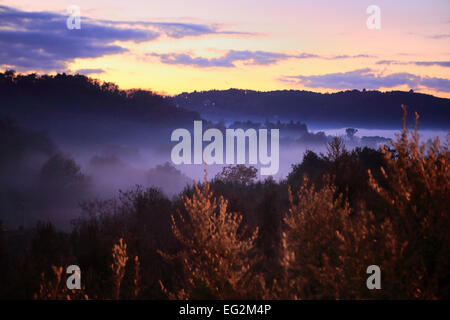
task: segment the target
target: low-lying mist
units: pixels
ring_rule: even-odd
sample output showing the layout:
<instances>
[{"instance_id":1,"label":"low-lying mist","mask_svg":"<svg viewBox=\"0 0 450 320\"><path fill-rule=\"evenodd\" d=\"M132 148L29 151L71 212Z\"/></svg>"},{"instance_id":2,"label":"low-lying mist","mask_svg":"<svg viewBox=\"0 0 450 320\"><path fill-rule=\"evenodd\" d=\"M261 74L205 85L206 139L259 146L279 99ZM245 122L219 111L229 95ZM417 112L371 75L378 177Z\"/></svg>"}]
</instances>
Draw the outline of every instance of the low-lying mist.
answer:
<instances>
[{"instance_id":1,"label":"low-lying mist","mask_svg":"<svg viewBox=\"0 0 450 320\"><path fill-rule=\"evenodd\" d=\"M161 190L169 197L175 197L195 180L203 180L205 167L207 169L208 179L214 178L225 165L174 165L171 161L171 149L176 143L170 141L170 132L168 128L156 132L144 124L127 125L122 135L105 136L97 137L98 128L92 130L84 123L83 139L76 138L76 130L62 131L61 126L57 129L47 130L48 134L38 131L36 127L26 128L11 118L1 118L0 124L1 142L0 167L0 218L6 228L31 227L39 220L48 220L63 228L69 228L71 220L79 216L81 203L95 199L106 199L118 197L120 190L125 191L141 186L145 188L153 187ZM367 131L354 129L311 132L304 126L287 128L285 124L278 124L282 126L280 132L279 172L272 177L276 180L285 179L294 164L301 162L306 149L320 154L326 152L326 144L333 136L341 136L348 149L366 146L375 148L382 143L387 143L387 139L381 136L364 136ZM269 177L258 175L258 179L264 180ZM445 132L435 132L443 138ZM433 132L427 132L427 138ZM78 123L77 130L81 130Z\"/></svg>"}]
</instances>

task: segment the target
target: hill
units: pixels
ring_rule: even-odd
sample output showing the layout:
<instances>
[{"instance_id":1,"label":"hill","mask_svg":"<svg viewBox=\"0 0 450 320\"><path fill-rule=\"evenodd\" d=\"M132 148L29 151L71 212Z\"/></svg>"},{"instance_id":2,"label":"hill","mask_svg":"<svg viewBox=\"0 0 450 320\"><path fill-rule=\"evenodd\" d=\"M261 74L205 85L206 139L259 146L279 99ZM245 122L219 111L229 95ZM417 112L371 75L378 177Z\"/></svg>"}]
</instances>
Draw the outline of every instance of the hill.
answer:
<instances>
[{"instance_id":1,"label":"hill","mask_svg":"<svg viewBox=\"0 0 450 320\"><path fill-rule=\"evenodd\" d=\"M396 129L399 125L399 120L402 115L401 104L408 105L411 117L416 110L421 116L421 128L433 128L448 129L450 125L450 99L436 97L431 95L412 92L394 91L388 92L356 90L325 94L307 91L286 90L265 92L246 90L230 89L221 91L217 90L187 93L182 93L174 98L176 103L181 107L199 112L202 116L208 119L232 121L240 118L247 119L291 120L304 122L311 126L315 124L331 127L353 127Z\"/></svg>"}]
</instances>

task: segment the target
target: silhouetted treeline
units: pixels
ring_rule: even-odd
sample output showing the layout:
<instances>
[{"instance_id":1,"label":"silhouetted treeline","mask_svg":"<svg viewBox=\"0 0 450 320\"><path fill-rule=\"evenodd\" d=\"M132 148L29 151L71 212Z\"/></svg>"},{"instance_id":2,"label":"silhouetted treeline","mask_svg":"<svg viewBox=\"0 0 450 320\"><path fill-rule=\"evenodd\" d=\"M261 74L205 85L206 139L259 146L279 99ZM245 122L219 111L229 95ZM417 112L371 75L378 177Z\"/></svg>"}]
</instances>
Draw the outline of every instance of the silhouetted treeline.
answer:
<instances>
[{"instance_id":1,"label":"silhouetted treeline","mask_svg":"<svg viewBox=\"0 0 450 320\"><path fill-rule=\"evenodd\" d=\"M175 97L176 103L180 106L198 112L207 119L225 119L233 121L237 118L250 119L280 119L284 121L293 119L312 124L319 124L332 127L344 127L351 126L369 128L398 128L398 120L402 114L398 107L402 104L408 105L410 112L418 112L421 116L421 128L439 128L448 129L450 125L450 100L419 93L398 91L384 92L368 90L361 91L355 90L326 94L307 91L287 90L263 92L248 90L230 89L226 90L196 91L189 93L183 93Z\"/></svg>"},{"instance_id":2,"label":"silhouetted treeline","mask_svg":"<svg viewBox=\"0 0 450 320\"><path fill-rule=\"evenodd\" d=\"M178 108L174 104L171 99L145 90L120 90L116 84L109 82L103 82L79 74L73 75L66 74L46 75L38 75L34 73L25 75L19 74L12 70L8 70L0 74L1 114L9 114L21 120L32 119L36 121L43 120L46 116L56 121L61 117L76 117L77 115L106 116L114 118L152 122L154 124L178 124L200 118L198 113Z\"/></svg>"}]
</instances>

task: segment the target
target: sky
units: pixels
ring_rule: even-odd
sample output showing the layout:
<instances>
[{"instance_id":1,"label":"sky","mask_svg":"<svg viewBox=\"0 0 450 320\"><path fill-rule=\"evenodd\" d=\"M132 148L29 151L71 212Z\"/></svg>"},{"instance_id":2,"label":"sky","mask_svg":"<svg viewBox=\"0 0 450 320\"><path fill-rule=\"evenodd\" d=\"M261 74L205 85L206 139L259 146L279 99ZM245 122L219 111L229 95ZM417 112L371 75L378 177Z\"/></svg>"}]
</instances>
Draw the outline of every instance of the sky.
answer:
<instances>
[{"instance_id":1,"label":"sky","mask_svg":"<svg viewBox=\"0 0 450 320\"><path fill-rule=\"evenodd\" d=\"M197 90L239 88L265 91L287 89L333 92L350 89L409 90L450 98L450 0L399 0L393 1L371 0L310 1L296 0L231 0L225 1L207 0L130 0L126 1L96 0L0 0L0 70L11 69L24 73L32 72L53 74L57 72L79 73L118 84L122 89L143 88L170 95ZM73 12L72 4L80 9L79 30ZM379 8L379 20L375 19L374 11L366 11L372 4ZM373 23L379 21L379 28L368 28L367 19Z\"/></svg>"}]
</instances>

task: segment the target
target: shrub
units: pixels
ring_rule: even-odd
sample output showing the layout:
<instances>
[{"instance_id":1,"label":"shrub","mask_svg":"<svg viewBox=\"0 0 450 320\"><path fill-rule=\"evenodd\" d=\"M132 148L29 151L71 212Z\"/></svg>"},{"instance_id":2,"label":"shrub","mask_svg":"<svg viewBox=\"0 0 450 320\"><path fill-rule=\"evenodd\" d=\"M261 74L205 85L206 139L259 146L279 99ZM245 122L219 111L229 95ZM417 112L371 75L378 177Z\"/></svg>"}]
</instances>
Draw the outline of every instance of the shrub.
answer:
<instances>
[{"instance_id":1,"label":"shrub","mask_svg":"<svg viewBox=\"0 0 450 320\"><path fill-rule=\"evenodd\" d=\"M397 290L404 291L406 298L423 298L428 299L450 297L450 279L448 270L450 270L450 220L449 216L450 210L449 200L450 190L450 172L448 142L442 147L438 137L427 143L419 143L418 124L418 116L416 112L416 125L413 131L406 128L406 108L403 106L404 112L402 133L392 142L394 150L390 151L387 147L382 149L387 164L381 170L384 179L378 182L369 170L371 187L389 204L387 211L394 227L397 238L406 245L398 259L398 264L395 269L399 271L398 277L401 281Z\"/></svg>"},{"instance_id":2,"label":"shrub","mask_svg":"<svg viewBox=\"0 0 450 320\"><path fill-rule=\"evenodd\" d=\"M183 196L182 200L186 215L178 214L178 221L172 215L172 231L177 240L182 244L183 248L176 256L183 263L185 280L181 289L175 294L170 292L161 284L164 291L168 294L169 298L189 299L208 298L225 299L249 297L250 293L247 286L251 279L250 267L256 263L252 256L258 231L248 232L241 223L242 219L241 214L227 212L227 201L223 197L215 198L205 177L205 183L199 187L194 182L195 192L192 197ZM161 252L163 256L170 258L174 257Z\"/></svg>"},{"instance_id":3,"label":"shrub","mask_svg":"<svg viewBox=\"0 0 450 320\"><path fill-rule=\"evenodd\" d=\"M329 179L319 191L305 178L302 185L295 195L290 191L290 208L284 219L287 228L283 235L283 248L282 263L284 270L280 291L283 298L296 299L334 299L370 297L371 295L366 287L366 267L372 264L383 264L385 258L396 249L392 244L393 239L388 221L378 227L371 212L364 210L355 212ZM376 243L380 233L385 237L383 244Z\"/></svg>"}]
</instances>

